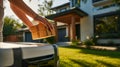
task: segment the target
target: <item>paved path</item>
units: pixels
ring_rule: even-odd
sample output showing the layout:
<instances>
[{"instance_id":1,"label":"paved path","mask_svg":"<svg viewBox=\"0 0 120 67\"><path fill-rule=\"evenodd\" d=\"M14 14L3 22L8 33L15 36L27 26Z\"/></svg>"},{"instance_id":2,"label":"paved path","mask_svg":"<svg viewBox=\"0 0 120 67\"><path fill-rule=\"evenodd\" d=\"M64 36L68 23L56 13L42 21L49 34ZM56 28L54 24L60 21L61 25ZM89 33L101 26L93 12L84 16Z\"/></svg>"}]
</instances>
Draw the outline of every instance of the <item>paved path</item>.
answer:
<instances>
[{"instance_id":1,"label":"paved path","mask_svg":"<svg viewBox=\"0 0 120 67\"><path fill-rule=\"evenodd\" d=\"M58 42L57 45L60 46L70 46L71 44L71 42Z\"/></svg>"},{"instance_id":2,"label":"paved path","mask_svg":"<svg viewBox=\"0 0 120 67\"><path fill-rule=\"evenodd\" d=\"M120 50L120 49L119 45L118 47L106 46L93 46L89 47L92 49L105 50L109 50L113 51ZM86 48L88 48L84 45L80 46L78 47Z\"/></svg>"},{"instance_id":3,"label":"paved path","mask_svg":"<svg viewBox=\"0 0 120 67\"><path fill-rule=\"evenodd\" d=\"M111 47L113 46L92 46L89 48L93 49L106 50L110 50L115 51L116 50L120 50L120 46L114 47L116 46ZM71 44L71 42L58 42L57 45L60 46L70 46ZM88 48L84 45L80 45L79 47L84 48Z\"/></svg>"}]
</instances>

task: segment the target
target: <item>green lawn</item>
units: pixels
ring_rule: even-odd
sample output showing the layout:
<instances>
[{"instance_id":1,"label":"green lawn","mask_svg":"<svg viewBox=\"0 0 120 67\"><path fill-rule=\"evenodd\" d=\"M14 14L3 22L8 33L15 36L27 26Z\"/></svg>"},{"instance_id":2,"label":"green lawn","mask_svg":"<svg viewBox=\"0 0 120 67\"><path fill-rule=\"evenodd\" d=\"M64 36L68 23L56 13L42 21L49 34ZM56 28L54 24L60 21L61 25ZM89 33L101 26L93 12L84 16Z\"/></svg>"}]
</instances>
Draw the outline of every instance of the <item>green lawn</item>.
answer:
<instances>
[{"instance_id":1,"label":"green lawn","mask_svg":"<svg viewBox=\"0 0 120 67\"><path fill-rule=\"evenodd\" d=\"M60 67L120 67L120 51L110 51L98 50L86 49L82 49L78 47L70 46L68 47L59 47L60 62Z\"/></svg>"}]
</instances>

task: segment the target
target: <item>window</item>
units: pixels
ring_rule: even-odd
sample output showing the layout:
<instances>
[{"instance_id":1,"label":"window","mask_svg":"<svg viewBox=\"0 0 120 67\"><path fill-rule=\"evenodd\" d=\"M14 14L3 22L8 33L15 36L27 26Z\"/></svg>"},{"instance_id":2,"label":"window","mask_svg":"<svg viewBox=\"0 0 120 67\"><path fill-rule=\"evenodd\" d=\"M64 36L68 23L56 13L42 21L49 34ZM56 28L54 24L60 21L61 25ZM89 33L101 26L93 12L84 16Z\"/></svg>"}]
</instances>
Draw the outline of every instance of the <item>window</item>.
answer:
<instances>
[{"instance_id":1,"label":"window","mask_svg":"<svg viewBox=\"0 0 120 67\"><path fill-rule=\"evenodd\" d=\"M120 15L109 15L111 16L106 16L95 18L95 35L100 37L101 38L120 38Z\"/></svg>"},{"instance_id":2,"label":"window","mask_svg":"<svg viewBox=\"0 0 120 67\"><path fill-rule=\"evenodd\" d=\"M80 7L80 0L71 0L72 4L72 7Z\"/></svg>"},{"instance_id":3,"label":"window","mask_svg":"<svg viewBox=\"0 0 120 67\"><path fill-rule=\"evenodd\" d=\"M66 11L66 8L62 8L61 7L60 12Z\"/></svg>"}]
</instances>

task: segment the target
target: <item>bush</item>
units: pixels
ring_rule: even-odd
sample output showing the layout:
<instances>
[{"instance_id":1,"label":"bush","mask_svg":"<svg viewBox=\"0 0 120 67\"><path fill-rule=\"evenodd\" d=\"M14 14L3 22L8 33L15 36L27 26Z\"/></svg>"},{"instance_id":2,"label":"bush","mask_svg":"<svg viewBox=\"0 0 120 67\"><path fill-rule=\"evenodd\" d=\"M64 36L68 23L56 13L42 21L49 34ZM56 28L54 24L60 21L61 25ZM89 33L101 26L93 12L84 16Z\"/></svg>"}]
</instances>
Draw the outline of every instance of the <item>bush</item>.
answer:
<instances>
[{"instance_id":1,"label":"bush","mask_svg":"<svg viewBox=\"0 0 120 67\"><path fill-rule=\"evenodd\" d=\"M93 44L95 43L91 40L88 39L84 41L83 44L87 46L95 45Z\"/></svg>"},{"instance_id":2,"label":"bush","mask_svg":"<svg viewBox=\"0 0 120 67\"><path fill-rule=\"evenodd\" d=\"M21 24L16 20L12 18L7 16L7 17L4 18L4 22L3 31L3 36L6 37L7 36L16 34L16 31L22 27L22 24Z\"/></svg>"},{"instance_id":3,"label":"bush","mask_svg":"<svg viewBox=\"0 0 120 67\"><path fill-rule=\"evenodd\" d=\"M45 39L46 42L50 44L55 44L56 43L54 35L53 37L49 37Z\"/></svg>"},{"instance_id":4,"label":"bush","mask_svg":"<svg viewBox=\"0 0 120 67\"><path fill-rule=\"evenodd\" d=\"M87 46L95 45L97 42L97 38L95 37L89 37L89 39L87 39L82 43Z\"/></svg>"},{"instance_id":5,"label":"bush","mask_svg":"<svg viewBox=\"0 0 120 67\"><path fill-rule=\"evenodd\" d=\"M114 41L110 40L108 41L108 45L112 45L113 46L115 44Z\"/></svg>"},{"instance_id":6,"label":"bush","mask_svg":"<svg viewBox=\"0 0 120 67\"><path fill-rule=\"evenodd\" d=\"M72 45L78 45L79 44L79 40L72 40Z\"/></svg>"}]
</instances>

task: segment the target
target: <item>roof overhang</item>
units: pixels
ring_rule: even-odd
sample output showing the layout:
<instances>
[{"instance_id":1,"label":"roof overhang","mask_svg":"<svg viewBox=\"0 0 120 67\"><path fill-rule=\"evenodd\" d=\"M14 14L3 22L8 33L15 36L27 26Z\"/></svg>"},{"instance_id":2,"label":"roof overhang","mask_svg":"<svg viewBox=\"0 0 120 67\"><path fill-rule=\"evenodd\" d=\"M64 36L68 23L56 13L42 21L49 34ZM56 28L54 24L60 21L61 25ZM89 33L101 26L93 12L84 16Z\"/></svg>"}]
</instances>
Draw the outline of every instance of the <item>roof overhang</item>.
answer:
<instances>
[{"instance_id":1,"label":"roof overhang","mask_svg":"<svg viewBox=\"0 0 120 67\"><path fill-rule=\"evenodd\" d=\"M73 8L59 13L58 13L47 16L46 17L46 18L57 21L66 23L70 22L71 17L75 17L76 22L81 20L80 19L80 18L88 15L88 14L81 10L82 9L77 8Z\"/></svg>"},{"instance_id":2,"label":"roof overhang","mask_svg":"<svg viewBox=\"0 0 120 67\"><path fill-rule=\"evenodd\" d=\"M67 2L67 3L54 7L51 8L51 10L58 9L65 6L70 6L70 2Z\"/></svg>"}]
</instances>

